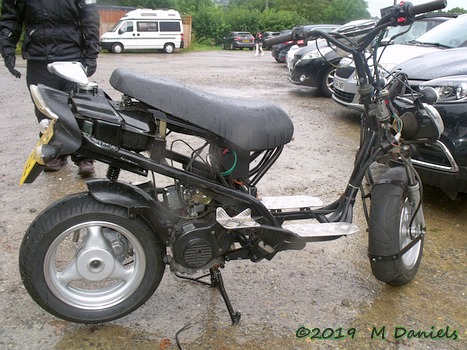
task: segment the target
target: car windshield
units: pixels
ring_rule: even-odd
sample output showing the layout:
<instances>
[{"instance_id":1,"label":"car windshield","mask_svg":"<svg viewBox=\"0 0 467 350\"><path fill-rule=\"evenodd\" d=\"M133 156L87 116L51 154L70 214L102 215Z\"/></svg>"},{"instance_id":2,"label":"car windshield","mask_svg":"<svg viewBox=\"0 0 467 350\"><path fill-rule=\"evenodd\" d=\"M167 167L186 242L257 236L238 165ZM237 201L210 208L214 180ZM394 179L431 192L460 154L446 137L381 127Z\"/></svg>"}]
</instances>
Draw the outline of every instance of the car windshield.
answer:
<instances>
[{"instance_id":1,"label":"car windshield","mask_svg":"<svg viewBox=\"0 0 467 350\"><path fill-rule=\"evenodd\" d=\"M467 15L462 15L455 19L451 19L439 25L416 39L411 43L417 43L430 45L434 45L448 48L463 47L467 46L467 31L464 29L467 28Z\"/></svg>"},{"instance_id":2,"label":"car windshield","mask_svg":"<svg viewBox=\"0 0 467 350\"><path fill-rule=\"evenodd\" d=\"M428 31L429 27L434 25L434 22L431 23L427 21L415 21L410 27L404 26L391 27L386 31L385 37L387 40L391 40L391 44L399 44L404 42L413 40L419 37Z\"/></svg>"}]
</instances>

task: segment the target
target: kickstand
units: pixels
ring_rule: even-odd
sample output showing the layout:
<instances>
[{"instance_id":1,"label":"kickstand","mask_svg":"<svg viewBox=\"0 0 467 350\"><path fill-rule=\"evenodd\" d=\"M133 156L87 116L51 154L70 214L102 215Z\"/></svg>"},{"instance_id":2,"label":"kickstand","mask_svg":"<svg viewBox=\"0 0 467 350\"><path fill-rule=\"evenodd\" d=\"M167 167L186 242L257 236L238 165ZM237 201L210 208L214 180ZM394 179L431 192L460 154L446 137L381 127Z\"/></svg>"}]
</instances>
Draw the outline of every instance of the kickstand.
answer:
<instances>
[{"instance_id":1,"label":"kickstand","mask_svg":"<svg viewBox=\"0 0 467 350\"><path fill-rule=\"evenodd\" d=\"M226 305L231 318L233 324L238 324L241 316L240 312L234 312L232 305L225 289L221 273L218 266L210 269L210 274L203 275L197 278L187 277L175 272L175 276L179 278L188 280L210 286L218 289ZM202 280L202 278L209 276L210 275L211 281L210 283Z\"/></svg>"},{"instance_id":2,"label":"kickstand","mask_svg":"<svg viewBox=\"0 0 467 350\"><path fill-rule=\"evenodd\" d=\"M234 311L229 298L225 289L222 276L220 271L218 267L215 267L210 269L211 279L211 286L217 288L221 294L227 307L229 313L233 324L238 324L240 320L241 315L240 312L234 312Z\"/></svg>"}]
</instances>

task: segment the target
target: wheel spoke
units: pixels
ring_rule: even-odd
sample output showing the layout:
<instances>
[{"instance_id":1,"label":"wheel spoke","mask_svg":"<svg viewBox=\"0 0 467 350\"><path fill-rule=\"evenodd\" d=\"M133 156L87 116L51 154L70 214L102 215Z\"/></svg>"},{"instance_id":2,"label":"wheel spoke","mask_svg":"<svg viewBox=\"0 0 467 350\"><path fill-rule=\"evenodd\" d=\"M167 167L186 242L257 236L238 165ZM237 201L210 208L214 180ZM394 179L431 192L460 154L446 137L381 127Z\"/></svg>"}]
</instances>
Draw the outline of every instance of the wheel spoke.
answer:
<instances>
[{"instance_id":1,"label":"wheel spoke","mask_svg":"<svg viewBox=\"0 0 467 350\"><path fill-rule=\"evenodd\" d=\"M112 273L109 277L111 278L118 279L122 280L126 282L132 277L134 271L134 267L133 266L129 267L126 267L121 264L122 263L116 262L114 269Z\"/></svg>"},{"instance_id":2,"label":"wheel spoke","mask_svg":"<svg viewBox=\"0 0 467 350\"><path fill-rule=\"evenodd\" d=\"M109 245L108 241L103 234L101 226L91 226L87 228L87 232L83 247L85 249L92 249L90 248L108 250L112 252L113 252L110 246Z\"/></svg>"},{"instance_id":3,"label":"wheel spoke","mask_svg":"<svg viewBox=\"0 0 467 350\"><path fill-rule=\"evenodd\" d=\"M77 269L76 263L76 259L75 259L62 271L57 273L57 278L60 283L65 286L68 286L71 282L79 280L83 279L82 278Z\"/></svg>"}]
</instances>

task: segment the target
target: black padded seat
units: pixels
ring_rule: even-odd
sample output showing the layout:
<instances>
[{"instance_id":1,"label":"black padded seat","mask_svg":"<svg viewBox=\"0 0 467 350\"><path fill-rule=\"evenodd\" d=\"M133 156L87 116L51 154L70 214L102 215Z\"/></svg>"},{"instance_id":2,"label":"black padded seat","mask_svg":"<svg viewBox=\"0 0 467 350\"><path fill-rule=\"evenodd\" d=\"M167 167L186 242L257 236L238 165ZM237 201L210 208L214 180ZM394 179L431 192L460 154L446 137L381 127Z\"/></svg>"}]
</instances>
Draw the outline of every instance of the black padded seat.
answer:
<instances>
[{"instance_id":1,"label":"black padded seat","mask_svg":"<svg viewBox=\"0 0 467 350\"><path fill-rule=\"evenodd\" d=\"M225 139L229 142L246 151L257 151L279 147L289 142L293 135L293 125L291 120L284 110L272 103L248 99L242 99L219 96L197 89L192 88L167 78L150 76L124 68L117 68L112 74L109 81L112 86L119 91L164 112L209 131Z\"/></svg>"}]
</instances>

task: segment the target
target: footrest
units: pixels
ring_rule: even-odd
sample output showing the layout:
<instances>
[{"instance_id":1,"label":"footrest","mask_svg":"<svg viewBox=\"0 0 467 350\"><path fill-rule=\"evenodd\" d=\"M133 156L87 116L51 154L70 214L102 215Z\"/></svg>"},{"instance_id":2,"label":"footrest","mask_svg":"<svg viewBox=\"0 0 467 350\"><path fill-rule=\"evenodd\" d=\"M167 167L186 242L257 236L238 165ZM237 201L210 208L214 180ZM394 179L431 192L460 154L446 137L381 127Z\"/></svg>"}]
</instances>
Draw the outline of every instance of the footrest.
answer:
<instances>
[{"instance_id":1,"label":"footrest","mask_svg":"<svg viewBox=\"0 0 467 350\"><path fill-rule=\"evenodd\" d=\"M303 238L324 237L338 237L355 233L359 231L358 227L352 223L339 222L335 223L314 223L292 224L288 224L282 225L283 228L293 232Z\"/></svg>"},{"instance_id":2,"label":"footrest","mask_svg":"<svg viewBox=\"0 0 467 350\"><path fill-rule=\"evenodd\" d=\"M263 197L261 200L264 206L270 210L295 209L307 208L312 207L319 207L323 205L323 202L319 198L310 196L273 196L271 197Z\"/></svg>"}]
</instances>

